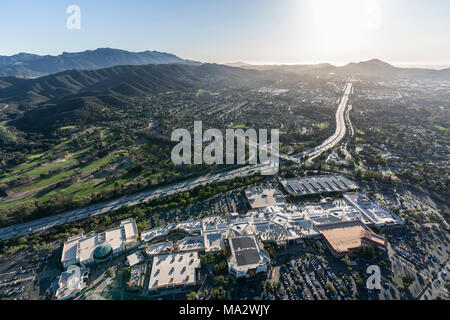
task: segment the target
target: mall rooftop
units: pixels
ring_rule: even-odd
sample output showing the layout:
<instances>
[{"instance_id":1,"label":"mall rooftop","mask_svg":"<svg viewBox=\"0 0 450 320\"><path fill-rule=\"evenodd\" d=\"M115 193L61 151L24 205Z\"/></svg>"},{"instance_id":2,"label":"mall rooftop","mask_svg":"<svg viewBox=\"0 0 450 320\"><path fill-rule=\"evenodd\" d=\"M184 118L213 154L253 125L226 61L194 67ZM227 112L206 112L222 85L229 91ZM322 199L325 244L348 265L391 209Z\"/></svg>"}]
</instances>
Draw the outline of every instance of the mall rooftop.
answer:
<instances>
[{"instance_id":1,"label":"mall rooftop","mask_svg":"<svg viewBox=\"0 0 450 320\"><path fill-rule=\"evenodd\" d=\"M290 179L282 179L279 181L288 194L295 197L299 197L330 194L334 194L343 192L356 190L359 188L357 184L350 180L340 175L324 175L320 176L313 176Z\"/></svg>"},{"instance_id":2,"label":"mall rooftop","mask_svg":"<svg viewBox=\"0 0 450 320\"><path fill-rule=\"evenodd\" d=\"M61 262L65 268L71 265L76 264L87 265L94 262L96 258L100 259L107 258L107 255L111 254L115 254L124 250L137 242L138 232L136 224L134 220L132 218L121 221L118 227L99 233L87 235L81 234L68 238L63 247Z\"/></svg>"},{"instance_id":3,"label":"mall rooftop","mask_svg":"<svg viewBox=\"0 0 450 320\"><path fill-rule=\"evenodd\" d=\"M198 277L197 272L200 267L200 260L197 252L186 252L182 253L166 254L155 256L153 261L148 289L149 292L157 291L163 289L167 289L190 286L197 284Z\"/></svg>"}]
</instances>

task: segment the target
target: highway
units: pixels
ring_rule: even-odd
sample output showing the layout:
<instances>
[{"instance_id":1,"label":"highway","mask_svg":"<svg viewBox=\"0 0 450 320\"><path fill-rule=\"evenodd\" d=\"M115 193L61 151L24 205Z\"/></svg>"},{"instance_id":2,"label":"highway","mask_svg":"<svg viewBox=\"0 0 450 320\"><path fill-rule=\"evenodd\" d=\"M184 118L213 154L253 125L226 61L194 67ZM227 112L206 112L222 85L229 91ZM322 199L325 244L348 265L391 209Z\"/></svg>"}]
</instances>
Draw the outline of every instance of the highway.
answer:
<instances>
[{"instance_id":1,"label":"highway","mask_svg":"<svg viewBox=\"0 0 450 320\"><path fill-rule=\"evenodd\" d=\"M207 175L190 179L177 183L131 195L124 196L120 198L87 206L82 208L75 209L47 217L6 227L0 229L0 240L15 237L22 236L46 230L51 228L57 226L110 212L125 206L131 206L151 201L161 197L168 196L181 192L185 192L194 189L195 187L251 175L258 170L270 169L271 163L263 163L265 164L252 165L241 168L219 173Z\"/></svg>"},{"instance_id":2,"label":"highway","mask_svg":"<svg viewBox=\"0 0 450 320\"><path fill-rule=\"evenodd\" d=\"M344 90L344 94L339 105L335 116L336 120L336 128L334 134L327 139L320 145L313 149L307 156L307 161L310 162L314 159L319 156L324 152L334 147L338 143L342 140L346 133L345 114L348 99L352 89L352 83L350 79L346 84Z\"/></svg>"}]
</instances>

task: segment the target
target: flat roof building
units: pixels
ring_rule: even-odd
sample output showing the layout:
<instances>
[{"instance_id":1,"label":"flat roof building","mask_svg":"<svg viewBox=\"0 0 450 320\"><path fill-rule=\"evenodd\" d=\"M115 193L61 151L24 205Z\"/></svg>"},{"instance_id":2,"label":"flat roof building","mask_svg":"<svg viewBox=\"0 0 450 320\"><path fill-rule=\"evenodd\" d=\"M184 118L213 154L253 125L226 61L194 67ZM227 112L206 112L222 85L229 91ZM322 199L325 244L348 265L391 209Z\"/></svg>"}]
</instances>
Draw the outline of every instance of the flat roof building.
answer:
<instances>
[{"instance_id":1,"label":"flat roof building","mask_svg":"<svg viewBox=\"0 0 450 320\"><path fill-rule=\"evenodd\" d=\"M204 239L202 235L198 235L200 236L194 236L186 237L177 242L175 247L176 251L184 252L197 251L204 251L205 249L204 243Z\"/></svg>"},{"instance_id":2,"label":"flat roof building","mask_svg":"<svg viewBox=\"0 0 450 320\"><path fill-rule=\"evenodd\" d=\"M363 223L359 220L352 220L350 221L345 221L317 226L332 254L338 257L351 254L357 249L363 246L374 246L383 249L387 249L387 239L375 233Z\"/></svg>"},{"instance_id":3,"label":"flat roof building","mask_svg":"<svg viewBox=\"0 0 450 320\"><path fill-rule=\"evenodd\" d=\"M173 251L173 246L174 246L172 241L169 241L165 242L157 243L147 246L145 250L145 254L149 257L155 256L156 255L165 253L169 253Z\"/></svg>"},{"instance_id":4,"label":"flat roof building","mask_svg":"<svg viewBox=\"0 0 450 320\"><path fill-rule=\"evenodd\" d=\"M344 198L351 204L360 211L369 224L373 224L374 226L397 225L402 225L405 223L398 216L391 211L384 208L379 205L378 202L373 199L367 195L362 193L348 193L344 194Z\"/></svg>"},{"instance_id":5,"label":"flat roof building","mask_svg":"<svg viewBox=\"0 0 450 320\"><path fill-rule=\"evenodd\" d=\"M202 221L198 220L193 221L189 221L178 223L168 225L145 231L141 233L141 242L152 242L161 241L167 238L168 234L172 232L179 232L184 233L187 235L197 235L201 234L202 228Z\"/></svg>"},{"instance_id":6,"label":"flat roof building","mask_svg":"<svg viewBox=\"0 0 450 320\"><path fill-rule=\"evenodd\" d=\"M285 205L286 203L284 196L280 190L274 187L254 186L256 187L249 188L245 190L246 197L249 204L252 209L270 206L278 205Z\"/></svg>"},{"instance_id":7,"label":"flat roof building","mask_svg":"<svg viewBox=\"0 0 450 320\"><path fill-rule=\"evenodd\" d=\"M181 253L166 254L155 256L153 260L149 284L148 285L148 289L149 293L164 289L172 289L179 288L183 289L187 287L196 285L198 280L198 270L201 266L199 257L197 252L188 252L184 253L180 252Z\"/></svg>"},{"instance_id":8,"label":"flat roof building","mask_svg":"<svg viewBox=\"0 0 450 320\"><path fill-rule=\"evenodd\" d=\"M332 194L355 190L359 188L357 184L347 178L340 175L323 175L321 176L312 176L299 178L287 179L281 179L280 182L283 187L291 196L298 197L303 197L324 194Z\"/></svg>"},{"instance_id":9,"label":"flat roof building","mask_svg":"<svg viewBox=\"0 0 450 320\"><path fill-rule=\"evenodd\" d=\"M121 221L118 227L99 233L86 236L82 234L71 237L64 243L61 261L65 269L72 264L88 265L96 261L103 261L117 253L124 251L127 248L137 242L138 230L135 222L132 218Z\"/></svg>"},{"instance_id":10,"label":"flat roof building","mask_svg":"<svg viewBox=\"0 0 450 320\"><path fill-rule=\"evenodd\" d=\"M268 267L270 263L270 255L264 250L262 246L254 235L247 235L245 236L240 236L227 239L230 255L228 258L228 266L230 275L232 275L236 278L247 278L262 273L267 273Z\"/></svg>"},{"instance_id":11,"label":"flat roof building","mask_svg":"<svg viewBox=\"0 0 450 320\"><path fill-rule=\"evenodd\" d=\"M143 255L140 251L137 251L133 253L132 254L127 256L127 261L126 263L131 267L132 267L140 263L145 260L144 256Z\"/></svg>"}]
</instances>

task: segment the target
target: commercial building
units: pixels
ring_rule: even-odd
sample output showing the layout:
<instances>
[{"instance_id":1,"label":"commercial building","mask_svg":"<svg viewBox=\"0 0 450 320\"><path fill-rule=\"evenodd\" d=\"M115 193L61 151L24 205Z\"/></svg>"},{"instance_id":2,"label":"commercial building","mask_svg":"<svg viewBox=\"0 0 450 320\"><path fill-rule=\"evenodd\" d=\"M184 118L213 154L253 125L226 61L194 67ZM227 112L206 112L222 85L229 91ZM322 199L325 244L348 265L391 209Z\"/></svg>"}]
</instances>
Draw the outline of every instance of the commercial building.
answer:
<instances>
[{"instance_id":1,"label":"commercial building","mask_svg":"<svg viewBox=\"0 0 450 320\"><path fill-rule=\"evenodd\" d=\"M153 260L149 284L148 285L148 292L151 293L158 292L159 290L176 289L184 290L188 287L196 285L199 277L198 274L200 266L200 260L197 252L190 252L182 253L166 254L155 256Z\"/></svg>"},{"instance_id":2,"label":"commercial building","mask_svg":"<svg viewBox=\"0 0 450 320\"><path fill-rule=\"evenodd\" d=\"M349 194L344 194L344 198L351 204L361 212L368 224L376 226L402 225L405 223L398 216L389 210L382 207L373 199L367 195L362 193L347 193Z\"/></svg>"},{"instance_id":3,"label":"commercial building","mask_svg":"<svg viewBox=\"0 0 450 320\"><path fill-rule=\"evenodd\" d=\"M88 270L83 268L83 269L75 265L71 265L66 271L62 272L58 279L58 287L54 297L54 299L59 300L64 300L73 299L85 286L85 280L88 275Z\"/></svg>"},{"instance_id":4,"label":"commercial building","mask_svg":"<svg viewBox=\"0 0 450 320\"><path fill-rule=\"evenodd\" d=\"M200 236L189 236L184 238L177 242L174 249L179 252L203 251L204 251L205 248L204 243L204 239L202 235L198 235Z\"/></svg>"},{"instance_id":5,"label":"commercial building","mask_svg":"<svg viewBox=\"0 0 450 320\"><path fill-rule=\"evenodd\" d=\"M221 250L225 247L223 239L227 237L230 227L230 218L218 215L214 216L207 217L202 220L202 233L204 240L205 252L212 252Z\"/></svg>"},{"instance_id":6,"label":"commercial building","mask_svg":"<svg viewBox=\"0 0 450 320\"><path fill-rule=\"evenodd\" d=\"M367 225L378 225L389 222L399 224L404 223L388 211L380 207L376 209L376 203L371 203L371 207L359 205L355 205L353 200L356 194L344 194L344 197L330 201L322 201L318 203L311 203L304 205L287 204L279 206L269 206L252 209L244 216L209 216L200 221L200 227L201 231L199 236L189 236L175 244L170 243L170 251L185 251L189 250L211 252L218 251L226 247L225 239L239 236L256 235L261 242L282 245L295 244L306 238L315 239L322 239L322 233L318 230L318 226L349 221L359 221ZM151 250L162 249L161 244ZM374 217L379 217L377 223L374 223ZM157 233L150 230L146 234ZM362 197L365 195L360 193L358 197ZM171 229L178 229L176 225ZM163 250L169 250L165 246ZM385 220L380 220L382 216Z\"/></svg>"},{"instance_id":7,"label":"commercial building","mask_svg":"<svg viewBox=\"0 0 450 320\"><path fill-rule=\"evenodd\" d=\"M348 191L356 190L359 188L357 184L350 180L340 175L324 175L320 176L314 176L290 179L282 179L279 181L288 194L294 197L304 197L320 195L325 195L341 193Z\"/></svg>"},{"instance_id":8,"label":"commercial building","mask_svg":"<svg viewBox=\"0 0 450 320\"><path fill-rule=\"evenodd\" d=\"M245 194L249 205L252 209L277 205L278 206L285 205L286 203L284 196L279 189L272 187L257 186L250 188L246 189Z\"/></svg>"},{"instance_id":9,"label":"commercial building","mask_svg":"<svg viewBox=\"0 0 450 320\"><path fill-rule=\"evenodd\" d=\"M190 221L172 224L145 231L141 233L141 242L148 242L150 243L155 242L159 242L167 239L169 235L175 233L187 235L200 235L202 228L202 222L197 220L195 221Z\"/></svg>"},{"instance_id":10,"label":"commercial building","mask_svg":"<svg viewBox=\"0 0 450 320\"><path fill-rule=\"evenodd\" d=\"M136 224L132 218L121 221L121 222L119 227L96 234L86 235L81 234L68 238L63 247L61 262L65 268L73 264L88 265L95 262L102 262L109 259L116 254L125 250L137 242L138 232Z\"/></svg>"},{"instance_id":11,"label":"commercial building","mask_svg":"<svg viewBox=\"0 0 450 320\"><path fill-rule=\"evenodd\" d=\"M167 253L169 253L173 251L173 242L169 241L165 242L157 243L147 246L145 250L145 253L147 257L151 257L157 255Z\"/></svg>"},{"instance_id":12,"label":"commercial building","mask_svg":"<svg viewBox=\"0 0 450 320\"><path fill-rule=\"evenodd\" d=\"M261 244L253 234L248 236L243 236L233 237L226 240L229 254L228 259L228 264L229 274L235 277L236 279L241 278L248 278L263 273L267 273L271 260L269 255L263 248Z\"/></svg>"},{"instance_id":13,"label":"commercial building","mask_svg":"<svg viewBox=\"0 0 450 320\"><path fill-rule=\"evenodd\" d=\"M385 250L387 247L387 239L375 233L363 223L359 220L354 220L350 221L345 221L317 226L318 229L323 236L324 240L332 254L338 257L352 254L357 249L363 246L373 246Z\"/></svg>"}]
</instances>

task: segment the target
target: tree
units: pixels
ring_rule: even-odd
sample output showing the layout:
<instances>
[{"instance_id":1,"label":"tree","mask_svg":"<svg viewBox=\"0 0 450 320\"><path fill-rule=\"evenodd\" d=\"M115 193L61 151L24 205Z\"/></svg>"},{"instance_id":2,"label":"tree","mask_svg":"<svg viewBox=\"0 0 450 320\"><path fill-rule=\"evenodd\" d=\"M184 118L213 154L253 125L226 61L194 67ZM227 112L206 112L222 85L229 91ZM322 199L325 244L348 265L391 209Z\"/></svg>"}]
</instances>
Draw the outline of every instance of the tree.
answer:
<instances>
[{"instance_id":1,"label":"tree","mask_svg":"<svg viewBox=\"0 0 450 320\"><path fill-rule=\"evenodd\" d=\"M227 278L222 275L220 276L219 276L215 278L215 282L216 286L220 286L225 287L227 286L229 282Z\"/></svg>"},{"instance_id":2,"label":"tree","mask_svg":"<svg viewBox=\"0 0 450 320\"><path fill-rule=\"evenodd\" d=\"M350 260L349 256L347 255L345 255L341 260L342 262L348 265L349 265L351 261Z\"/></svg>"},{"instance_id":3,"label":"tree","mask_svg":"<svg viewBox=\"0 0 450 320\"><path fill-rule=\"evenodd\" d=\"M18 244L25 244L27 242L27 238L25 237L20 237L17 241Z\"/></svg>"},{"instance_id":4,"label":"tree","mask_svg":"<svg viewBox=\"0 0 450 320\"><path fill-rule=\"evenodd\" d=\"M197 299L197 295L196 292L193 291L187 294L186 295L187 300L195 300Z\"/></svg>"},{"instance_id":5,"label":"tree","mask_svg":"<svg viewBox=\"0 0 450 320\"><path fill-rule=\"evenodd\" d=\"M223 261L218 264L214 265L213 269L213 273L216 275L221 274L226 274L228 269L226 261Z\"/></svg>"},{"instance_id":6,"label":"tree","mask_svg":"<svg viewBox=\"0 0 450 320\"><path fill-rule=\"evenodd\" d=\"M329 290L329 291L334 293L335 291L335 290L330 282L328 282L325 287L327 287L325 288Z\"/></svg>"}]
</instances>

